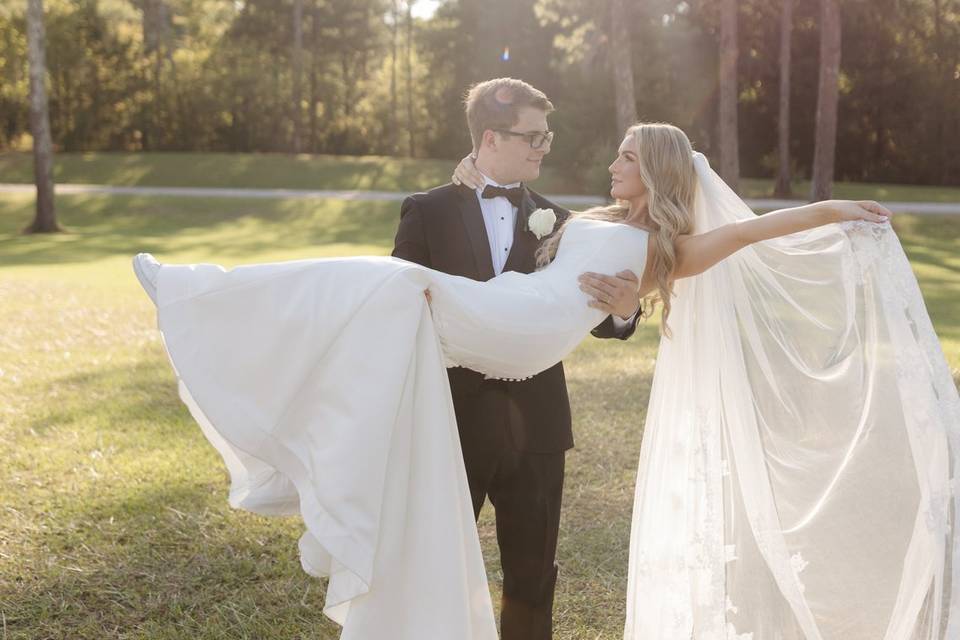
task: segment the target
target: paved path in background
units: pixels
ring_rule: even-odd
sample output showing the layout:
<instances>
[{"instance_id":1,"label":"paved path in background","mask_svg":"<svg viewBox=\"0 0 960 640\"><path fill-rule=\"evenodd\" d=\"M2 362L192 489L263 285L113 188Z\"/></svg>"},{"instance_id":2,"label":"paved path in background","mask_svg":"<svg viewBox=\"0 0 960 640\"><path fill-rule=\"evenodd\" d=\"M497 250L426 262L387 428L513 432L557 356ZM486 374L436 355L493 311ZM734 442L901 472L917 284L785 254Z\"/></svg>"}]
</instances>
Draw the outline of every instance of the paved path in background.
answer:
<instances>
[{"instance_id":1,"label":"paved path in background","mask_svg":"<svg viewBox=\"0 0 960 640\"><path fill-rule=\"evenodd\" d=\"M402 192L351 190L250 189L228 188L160 187L92 185L81 184L56 184L56 194L92 194L228 198L297 199L320 198L366 201L400 201L409 194ZM898 213L942 215L960 215L960 203L908 202L883 201L884 205ZM745 199L749 207L759 210L769 210L793 206L805 203L799 200L761 199ZM587 206L601 204L605 201L596 197L580 195L548 195L551 200L575 206ZM0 184L0 193L34 193L34 186L30 184Z\"/></svg>"}]
</instances>

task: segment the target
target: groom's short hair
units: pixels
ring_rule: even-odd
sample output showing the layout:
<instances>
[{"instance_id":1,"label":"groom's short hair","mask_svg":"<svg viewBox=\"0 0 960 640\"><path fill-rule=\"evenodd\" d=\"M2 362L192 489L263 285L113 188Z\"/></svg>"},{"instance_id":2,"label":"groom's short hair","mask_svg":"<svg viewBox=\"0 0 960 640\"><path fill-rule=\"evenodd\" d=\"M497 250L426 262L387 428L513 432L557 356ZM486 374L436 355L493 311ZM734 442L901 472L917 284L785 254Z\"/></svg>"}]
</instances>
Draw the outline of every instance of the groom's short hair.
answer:
<instances>
[{"instance_id":1,"label":"groom's short hair","mask_svg":"<svg viewBox=\"0 0 960 640\"><path fill-rule=\"evenodd\" d=\"M534 107L550 114L555 108L544 93L522 80L504 77L492 79L474 84L469 90L465 98L466 116L475 152L478 149L485 130L509 129L518 122L520 109L524 107Z\"/></svg>"}]
</instances>

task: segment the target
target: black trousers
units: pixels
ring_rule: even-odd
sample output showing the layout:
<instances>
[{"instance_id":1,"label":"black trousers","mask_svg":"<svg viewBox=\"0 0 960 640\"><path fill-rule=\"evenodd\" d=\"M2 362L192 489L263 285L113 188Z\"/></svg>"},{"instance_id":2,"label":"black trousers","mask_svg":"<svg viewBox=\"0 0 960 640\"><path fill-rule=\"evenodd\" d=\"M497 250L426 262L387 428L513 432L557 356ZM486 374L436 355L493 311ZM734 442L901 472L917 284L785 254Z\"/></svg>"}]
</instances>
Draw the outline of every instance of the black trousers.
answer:
<instances>
[{"instance_id":1,"label":"black trousers","mask_svg":"<svg viewBox=\"0 0 960 640\"><path fill-rule=\"evenodd\" d=\"M501 616L501 640L550 640L552 636L552 611L558 569L555 563L564 477L565 452L533 453L518 450L514 443L509 422L509 396L502 384L485 383L480 395L468 402L471 415L462 415L458 406L458 422L462 432L466 429L474 430L469 437L461 433L462 448L475 517L479 517L485 499L489 499L495 510L497 537L504 577Z\"/></svg>"}]
</instances>

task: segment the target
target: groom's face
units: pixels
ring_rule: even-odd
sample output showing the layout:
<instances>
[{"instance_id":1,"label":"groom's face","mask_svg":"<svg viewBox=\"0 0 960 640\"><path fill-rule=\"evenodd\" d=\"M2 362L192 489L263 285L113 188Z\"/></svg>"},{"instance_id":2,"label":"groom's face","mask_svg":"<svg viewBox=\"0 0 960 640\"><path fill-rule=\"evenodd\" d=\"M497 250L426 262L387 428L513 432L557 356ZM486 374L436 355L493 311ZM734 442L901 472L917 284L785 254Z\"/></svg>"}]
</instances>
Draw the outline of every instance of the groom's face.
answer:
<instances>
[{"instance_id":1,"label":"groom's face","mask_svg":"<svg viewBox=\"0 0 960 640\"><path fill-rule=\"evenodd\" d=\"M541 164L544 157L550 150L550 144L546 142L538 149L533 149L527 138L517 135L494 133L491 137L488 132L490 144L486 147L490 154L490 162L496 169L500 181L507 184L515 182L529 182L539 177ZM522 107L519 112L518 121L509 130L516 133L524 134L548 131L547 112L533 107Z\"/></svg>"}]
</instances>

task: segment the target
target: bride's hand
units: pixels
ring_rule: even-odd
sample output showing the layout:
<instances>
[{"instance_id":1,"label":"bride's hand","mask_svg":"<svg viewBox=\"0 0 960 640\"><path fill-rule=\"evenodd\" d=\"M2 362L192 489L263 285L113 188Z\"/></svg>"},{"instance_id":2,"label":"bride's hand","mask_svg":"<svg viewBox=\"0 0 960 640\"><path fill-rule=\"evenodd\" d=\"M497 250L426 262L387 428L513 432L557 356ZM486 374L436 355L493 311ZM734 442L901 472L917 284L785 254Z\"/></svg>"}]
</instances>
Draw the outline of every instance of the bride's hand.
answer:
<instances>
[{"instance_id":1,"label":"bride's hand","mask_svg":"<svg viewBox=\"0 0 960 640\"><path fill-rule=\"evenodd\" d=\"M833 200L826 203L831 207L837 222L854 221L861 220L879 223L888 222L893 213L885 207L874 201L861 201Z\"/></svg>"},{"instance_id":2,"label":"bride's hand","mask_svg":"<svg viewBox=\"0 0 960 640\"><path fill-rule=\"evenodd\" d=\"M471 155L467 155L459 163L451 179L454 184L458 185L462 184L471 188L476 189L484 185L484 177L477 169L475 165L475 158Z\"/></svg>"}]
</instances>

